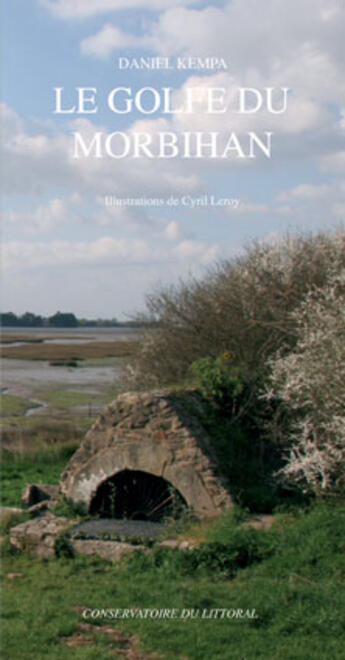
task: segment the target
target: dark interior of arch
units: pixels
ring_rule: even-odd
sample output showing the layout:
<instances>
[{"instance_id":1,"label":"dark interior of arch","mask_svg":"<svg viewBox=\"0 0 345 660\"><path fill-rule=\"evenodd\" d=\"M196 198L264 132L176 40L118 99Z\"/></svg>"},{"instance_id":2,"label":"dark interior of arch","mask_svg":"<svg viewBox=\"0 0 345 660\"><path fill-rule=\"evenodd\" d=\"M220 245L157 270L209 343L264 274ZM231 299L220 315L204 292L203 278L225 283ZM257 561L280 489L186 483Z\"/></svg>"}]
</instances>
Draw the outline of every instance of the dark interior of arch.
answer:
<instances>
[{"instance_id":1,"label":"dark interior of arch","mask_svg":"<svg viewBox=\"0 0 345 660\"><path fill-rule=\"evenodd\" d=\"M165 479L143 471L124 470L111 477L102 483L97 490L90 504L90 513L105 518L111 518L135 520L145 520L155 522L160 522L169 517L178 518L186 507L186 502L179 492Z\"/></svg>"}]
</instances>

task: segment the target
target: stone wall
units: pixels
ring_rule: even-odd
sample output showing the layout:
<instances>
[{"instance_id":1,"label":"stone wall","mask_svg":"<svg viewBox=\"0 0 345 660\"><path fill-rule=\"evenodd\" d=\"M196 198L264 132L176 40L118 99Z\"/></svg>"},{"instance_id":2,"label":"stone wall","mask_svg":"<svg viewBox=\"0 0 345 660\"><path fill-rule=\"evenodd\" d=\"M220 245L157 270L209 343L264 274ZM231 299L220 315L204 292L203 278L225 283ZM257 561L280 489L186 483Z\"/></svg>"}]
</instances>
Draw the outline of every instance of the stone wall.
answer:
<instances>
[{"instance_id":1,"label":"stone wall","mask_svg":"<svg viewBox=\"0 0 345 660\"><path fill-rule=\"evenodd\" d=\"M179 393L164 390L146 393L127 393L120 396L106 408L87 434L80 447L71 459L61 479L61 490L72 501L82 503L89 509L91 501L100 485L109 478L125 470L141 471L164 478L183 496L188 506L199 517L215 515L219 512L232 506L232 501L228 489L219 472L210 439L200 421L203 411L201 400L194 391Z\"/></svg>"}]
</instances>

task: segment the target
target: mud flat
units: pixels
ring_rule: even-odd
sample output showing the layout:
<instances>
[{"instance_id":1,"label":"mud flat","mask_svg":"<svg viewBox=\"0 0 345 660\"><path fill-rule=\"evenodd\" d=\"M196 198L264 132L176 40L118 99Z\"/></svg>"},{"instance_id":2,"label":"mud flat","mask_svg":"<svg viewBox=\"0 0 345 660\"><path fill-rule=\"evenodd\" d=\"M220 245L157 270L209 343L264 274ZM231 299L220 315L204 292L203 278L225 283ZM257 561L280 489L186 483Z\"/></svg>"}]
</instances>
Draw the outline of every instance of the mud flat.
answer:
<instances>
[{"instance_id":1,"label":"mud flat","mask_svg":"<svg viewBox=\"0 0 345 660\"><path fill-rule=\"evenodd\" d=\"M11 344L7 344L2 347L2 353L3 357L8 359L37 360L46 360L50 362L61 362L84 360L89 358L128 357L134 352L136 345L136 341L87 341L83 340L76 342L64 339L60 340L56 339L48 342L32 343L27 342L23 343L16 341Z\"/></svg>"},{"instance_id":2,"label":"mud flat","mask_svg":"<svg viewBox=\"0 0 345 660\"><path fill-rule=\"evenodd\" d=\"M138 333L130 328L128 332L118 328L88 329L88 333L83 329L70 329L46 332L47 329L21 329L17 334L12 331L3 332L2 341L2 404L1 425L4 429L33 427L44 422L65 423L70 420L73 424L89 424L101 409L116 396L126 360L136 350Z\"/></svg>"}]
</instances>

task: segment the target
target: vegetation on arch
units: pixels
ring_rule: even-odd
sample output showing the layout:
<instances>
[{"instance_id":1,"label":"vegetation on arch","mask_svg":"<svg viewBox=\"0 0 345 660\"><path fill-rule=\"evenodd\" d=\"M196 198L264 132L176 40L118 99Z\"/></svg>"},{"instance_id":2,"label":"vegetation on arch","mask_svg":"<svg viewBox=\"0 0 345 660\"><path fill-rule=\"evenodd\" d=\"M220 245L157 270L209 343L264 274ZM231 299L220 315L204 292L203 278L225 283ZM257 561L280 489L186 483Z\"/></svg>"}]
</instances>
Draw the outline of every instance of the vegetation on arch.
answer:
<instances>
[{"instance_id":1,"label":"vegetation on arch","mask_svg":"<svg viewBox=\"0 0 345 660\"><path fill-rule=\"evenodd\" d=\"M226 409L229 414L234 415L238 406L243 398L245 387L240 368L233 366L233 356L230 351L226 351L216 358L209 357L200 358L191 364L189 371L192 379L197 386L203 396L219 409Z\"/></svg>"},{"instance_id":2,"label":"vegetation on arch","mask_svg":"<svg viewBox=\"0 0 345 660\"><path fill-rule=\"evenodd\" d=\"M345 436L344 346L345 326L344 316L345 229L341 227L332 232L300 233L272 242L254 241L245 247L240 256L218 262L200 278L192 278L169 287L160 287L147 296L146 311L140 318L147 327L141 344L130 367L129 377L132 387L143 388L194 382L224 420L228 419L228 433L222 428L223 440L219 439L224 449L232 444L237 433L233 456L241 456L244 447L255 446L257 465L265 466L265 458L274 446L280 457L270 476L264 471L268 479L292 489L299 488L312 495L321 496L340 492L344 488ZM219 426L219 422L212 421L213 428ZM229 456L222 461L228 467Z\"/></svg>"}]
</instances>

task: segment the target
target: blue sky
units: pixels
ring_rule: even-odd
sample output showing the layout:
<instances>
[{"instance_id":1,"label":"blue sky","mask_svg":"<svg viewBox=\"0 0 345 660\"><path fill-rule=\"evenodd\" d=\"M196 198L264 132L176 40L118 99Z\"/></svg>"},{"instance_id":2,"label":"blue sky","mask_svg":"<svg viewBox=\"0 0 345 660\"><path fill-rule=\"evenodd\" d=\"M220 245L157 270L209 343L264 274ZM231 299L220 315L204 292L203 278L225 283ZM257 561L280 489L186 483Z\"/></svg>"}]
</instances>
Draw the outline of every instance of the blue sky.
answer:
<instances>
[{"instance_id":1,"label":"blue sky","mask_svg":"<svg viewBox=\"0 0 345 660\"><path fill-rule=\"evenodd\" d=\"M49 315L59 309L90 317L105 316L122 318L143 306L145 293L161 282L168 283L191 274L201 274L214 260L238 253L249 239L275 240L288 230L331 228L343 222L345 206L345 95L343 38L345 23L345 7L336 0L265 0L245 0L206 3L189 0L97 0L3 0L2 30L4 57L2 81L3 161L3 309L22 313L28 310ZM272 159L260 157L251 162L170 159L164 160L71 159L71 132L77 129L85 132L146 130L153 135L161 128L162 116L141 117L135 112L122 117L114 116L105 105L106 94L115 86L172 86L179 95L198 78L197 86L218 85L230 90L241 86L291 88L287 113L277 118L263 112L242 119L228 112L226 116L168 118L163 130L216 130L225 135L233 130L240 136L250 131L274 130ZM226 71L118 71L118 57L159 56L169 56L172 61L178 56L223 57L228 67ZM194 208L161 206L154 209L104 206L104 195L128 198L200 197L204 195L239 199L237 209ZM55 115L53 87L64 87L71 99L75 86L98 87L99 113L87 116L76 126L77 117Z\"/></svg>"}]
</instances>

